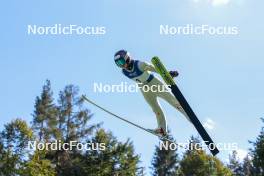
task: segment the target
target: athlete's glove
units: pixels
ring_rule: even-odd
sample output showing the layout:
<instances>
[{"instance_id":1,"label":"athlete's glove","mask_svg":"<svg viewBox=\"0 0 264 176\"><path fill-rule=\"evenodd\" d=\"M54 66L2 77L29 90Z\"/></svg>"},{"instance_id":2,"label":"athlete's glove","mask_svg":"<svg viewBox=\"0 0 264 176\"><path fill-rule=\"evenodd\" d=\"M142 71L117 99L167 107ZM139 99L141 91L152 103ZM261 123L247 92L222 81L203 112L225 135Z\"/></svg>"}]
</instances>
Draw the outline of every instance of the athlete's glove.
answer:
<instances>
[{"instance_id":1,"label":"athlete's glove","mask_svg":"<svg viewBox=\"0 0 264 176\"><path fill-rule=\"evenodd\" d=\"M172 77L176 77L180 74L176 71L170 71L169 73Z\"/></svg>"}]
</instances>

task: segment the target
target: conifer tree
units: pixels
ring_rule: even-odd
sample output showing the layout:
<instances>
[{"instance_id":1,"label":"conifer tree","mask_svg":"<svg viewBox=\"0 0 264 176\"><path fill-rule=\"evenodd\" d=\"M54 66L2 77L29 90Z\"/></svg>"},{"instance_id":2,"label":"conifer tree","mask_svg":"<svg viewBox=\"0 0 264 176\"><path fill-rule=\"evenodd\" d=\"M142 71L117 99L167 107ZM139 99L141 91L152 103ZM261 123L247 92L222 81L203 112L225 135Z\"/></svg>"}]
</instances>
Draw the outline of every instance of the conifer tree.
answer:
<instances>
[{"instance_id":1,"label":"conifer tree","mask_svg":"<svg viewBox=\"0 0 264 176\"><path fill-rule=\"evenodd\" d=\"M141 171L141 168L139 168L139 156L135 153L133 145L131 141L127 140L125 143L119 142L117 140L112 134L111 132L106 133L104 129L99 129L96 133L95 137L92 138L91 142L93 143L104 144L106 150L93 150L87 151L85 156L83 159L82 163L84 166L86 175L96 176L98 175L102 176L115 175L125 175L130 176L139 175Z\"/></svg>"},{"instance_id":2,"label":"conifer tree","mask_svg":"<svg viewBox=\"0 0 264 176\"><path fill-rule=\"evenodd\" d=\"M167 141L163 141L164 145L167 145L168 148L165 149L164 146L161 150L160 146L156 146L154 156L152 160L152 169L153 175L158 176L172 176L176 174L178 168L179 160L177 152L177 150L173 150L172 148L168 147L170 143ZM169 139L173 140L173 136L169 135Z\"/></svg>"},{"instance_id":3,"label":"conifer tree","mask_svg":"<svg viewBox=\"0 0 264 176\"><path fill-rule=\"evenodd\" d=\"M183 158L180 162L180 166L179 175L184 176L194 175L197 176L231 176L232 174L230 170L226 167L223 164L219 159L210 155L206 154L205 150L202 149L202 146L200 141L199 138L197 138L191 137L188 150L183 154Z\"/></svg>"},{"instance_id":4,"label":"conifer tree","mask_svg":"<svg viewBox=\"0 0 264 176\"><path fill-rule=\"evenodd\" d=\"M251 151L252 159L254 170L256 175L264 175L264 127L262 127L260 133L257 138L255 142L249 142L253 144L253 148L249 151ZM263 123L264 121L264 119L262 118L261 119Z\"/></svg>"},{"instance_id":5,"label":"conifer tree","mask_svg":"<svg viewBox=\"0 0 264 176\"><path fill-rule=\"evenodd\" d=\"M254 175L254 169L253 165L252 160L248 154L244 159L243 162L243 172L245 176L250 176Z\"/></svg>"},{"instance_id":6,"label":"conifer tree","mask_svg":"<svg viewBox=\"0 0 264 176\"><path fill-rule=\"evenodd\" d=\"M26 160L25 156L27 156L28 152L27 148L28 146L28 142L33 139L33 133L32 131L25 121L20 119L16 119L5 125L3 130L0 135L0 163L1 167L0 171L0 175L14 176L20 174L22 169L23 169L23 164Z\"/></svg>"},{"instance_id":7,"label":"conifer tree","mask_svg":"<svg viewBox=\"0 0 264 176\"><path fill-rule=\"evenodd\" d=\"M229 157L229 162L228 166L231 171L232 171L234 175L239 176L245 175L243 173L243 167L239 160L237 156L237 152L235 151L233 151L231 155Z\"/></svg>"},{"instance_id":8,"label":"conifer tree","mask_svg":"<svg viewBox=\"0 0 264 176\"><path fill-rule=\"evenodd\" d=\"M39 142L46 142L50 139L54 129L56 128L57 116L57 109L53 102L53 93L51 89L51 84L49 80L46 80L46 82L42 90L41 95L36 97L35 104L35 109L33 115L33 128Z\"/></svg>"},{"instance_id":9,"label":"conifer tree","mask_svg":"<svg viewBox=\"0 0 264 176\"><path fill-rule=\"evenodd\" d=\"M20 175L23 176L55 176L56 173L54 167L51 162L50 160L45 159L45 151L39 150L35 150L34 154L30 157L30 158L24 165L24 166L23 170L22 170Z\"/></svg>"},{"instance_id":10,"label":"conifer tree","mask_svg":"<svg viewBox=\"0 0 264 176\"><path fill-rule=\"evenodd\" d=\"M54 132L53 134L55 138L63 143L70 143L71 141L75 141L80 143L86 141L88 137L92 135L93 131L100 125L98 124L90 124L89 122L92 116L89 110L83 107L84 100L78 95L79 91L78 87L72 85L68 85L59 94L57 109L58 117L57 116L56 128L52 129L52 126L50 130ZM70 175L75 175L79 172L78 169L78 162L72 159L79 155L81 151L78 151L77 148L73 148L73 150L69 150L51 151L48 156L56 165L57 174L65 176Z\"/></svg>"},{"instance_id":11,"label":"conifer tree","mask_svg":"<svg viewBox=\"0 0 264 176\"><path fill-rule=\"evenodd\" d=\"M57 142L62 144L66 143L70 143L72 141L76 141L76 143L85 141L92 133L95 128L99 126L98 124L90 124L89 121L92 116L89 110L83 107L84 100L78 95L79 90L78 87L71 85L66 86L63 91L60 91L57 105L54 102L53 97L53 93L51 89L50 81L47 80L44 86L42 91L41 96L36 98L34 114L33 115L33 127L38 140L36 142ZM39 162L45 165L47 160L49 160L56 170L57 175L76 175L78 168L78 157L81 151L77 151L74 147L73 150L57 150L53 151L48 148L46 153L39 156Z\"/></svg>"}]
</instances>

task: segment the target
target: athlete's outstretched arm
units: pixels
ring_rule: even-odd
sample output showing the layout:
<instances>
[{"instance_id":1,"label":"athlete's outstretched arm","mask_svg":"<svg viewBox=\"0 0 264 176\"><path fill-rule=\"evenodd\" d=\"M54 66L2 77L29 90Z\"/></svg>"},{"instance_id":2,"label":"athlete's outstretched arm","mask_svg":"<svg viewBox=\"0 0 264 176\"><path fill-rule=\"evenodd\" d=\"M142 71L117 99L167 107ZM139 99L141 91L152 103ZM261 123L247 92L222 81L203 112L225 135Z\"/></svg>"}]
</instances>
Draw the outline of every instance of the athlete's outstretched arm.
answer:
<instances>
[{"instance_id":1,"label":"athlete's outstretched arm","mask_svg":"<svg viewBox=\"0 0 264 176\"><path fill-rule=\"evenodd\" d=\"M156 69L155 68L152 64L145 62L141 62L140 67L141 69L145 71L149 71L157 73ZM171 71L169 72L170 74L173 78L178 76L179 75L178 71Z\"/></svg>"}]
</instances>

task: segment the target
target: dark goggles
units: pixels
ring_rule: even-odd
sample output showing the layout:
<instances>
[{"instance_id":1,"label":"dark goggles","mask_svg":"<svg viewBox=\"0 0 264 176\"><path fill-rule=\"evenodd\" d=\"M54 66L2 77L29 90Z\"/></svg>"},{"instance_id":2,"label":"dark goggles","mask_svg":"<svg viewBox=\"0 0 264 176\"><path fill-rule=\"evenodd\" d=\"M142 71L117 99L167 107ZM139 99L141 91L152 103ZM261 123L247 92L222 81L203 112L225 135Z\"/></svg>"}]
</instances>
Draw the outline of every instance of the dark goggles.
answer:
<instances>
[{"instance_id":1,"label":"dark goggles","mask_svg":"<svg viewBox=\"0 0 264 176\"><path fill-rule=\"evenodd\" d=\"M125 59L122 57L118 58L116 61L115 59L115 63L120 67L123 67L126 63Z\"/></svg>"}]
</instances>

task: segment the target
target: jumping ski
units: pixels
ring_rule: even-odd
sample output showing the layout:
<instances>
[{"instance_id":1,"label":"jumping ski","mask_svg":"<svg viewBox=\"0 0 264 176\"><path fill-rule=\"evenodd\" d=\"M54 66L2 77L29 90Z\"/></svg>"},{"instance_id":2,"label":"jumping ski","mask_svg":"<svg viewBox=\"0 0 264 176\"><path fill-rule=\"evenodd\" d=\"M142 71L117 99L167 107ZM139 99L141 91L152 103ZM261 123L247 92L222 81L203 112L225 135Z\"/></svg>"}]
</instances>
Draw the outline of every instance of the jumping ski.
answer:
<instances>
[{"instance_id":1,"label":"jumping ski","mask_svg":"<svg viewBox=\"0 0 264 176\"><path fill-rule=\"evenodd\" d=\"M160 75L168 86L170 87L172 92L175 97L179 102L185 112L196 129L208 147L208 148L214 156L219 153L219 151L211 138L193 111L181 92L171 76L167 70L158 57L153 57L151 61L154 66L156 70Z\"/></svg>"},{"instance_id":2,"label":"jumping ski","mask_svg":"<svg viewBox=\"0 0 264 176\"><path fill-rule=\"evenodd\" d=\"M165 136L162 136L155 133L148 129L134 123L118 115L113 113L105 108L101 106L100 106L91 100L89 99L84 95L82 95L83 100L84 100L89 103L93 105L107 113L120 120L129 124L142 130L158 137L159 137L159 139L163 141L167 141L173 143L174 143L180 147L184 147L180 145L179 145L174 141Z\"/></svg>"}]
</instances>

